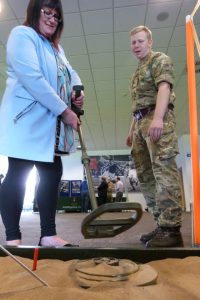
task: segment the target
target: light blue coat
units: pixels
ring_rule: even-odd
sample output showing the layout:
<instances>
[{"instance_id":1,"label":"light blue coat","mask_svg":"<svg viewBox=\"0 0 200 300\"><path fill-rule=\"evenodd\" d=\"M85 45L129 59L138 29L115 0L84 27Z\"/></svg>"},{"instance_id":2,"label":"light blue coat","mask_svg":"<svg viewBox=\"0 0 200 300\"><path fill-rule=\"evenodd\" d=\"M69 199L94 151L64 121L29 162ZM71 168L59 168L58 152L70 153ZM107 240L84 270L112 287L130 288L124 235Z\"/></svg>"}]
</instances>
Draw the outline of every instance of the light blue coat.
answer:
<instances>
[{"instance_id":1,"label":"light blue coat","mask_svg":"<svg viewBox=\"0 0 200 300\"><path fill-rule=\"evenodd\" d=\"M7 43L7 54L8 78L0 109L0 154L11 157L40 161L53 162L57 116L61 114L67 107L57 94L57 68L56 61L52 47L48 40L40 35L30 27L22 26L17 26L12 30ZM72 79L71 86L81 84L80 79L67 60L61 48L62 58L66 64Z\"/></svg>"}]
</instances>

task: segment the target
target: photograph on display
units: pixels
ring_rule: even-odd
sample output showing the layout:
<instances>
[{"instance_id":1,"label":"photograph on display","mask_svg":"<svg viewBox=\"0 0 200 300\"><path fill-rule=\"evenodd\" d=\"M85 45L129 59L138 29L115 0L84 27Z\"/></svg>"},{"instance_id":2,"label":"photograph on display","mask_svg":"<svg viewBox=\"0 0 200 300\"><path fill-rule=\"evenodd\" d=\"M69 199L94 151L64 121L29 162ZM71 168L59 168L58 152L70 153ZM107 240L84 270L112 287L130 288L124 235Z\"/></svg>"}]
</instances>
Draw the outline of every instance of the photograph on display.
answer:
<instances>
[{"instance_id":1,"label":"photograph on display","mask_svg":"<svg viewBox=\"0 0 200 300\"><path fill-rule=\"evenodd\" d=\"M71 196L80 196L80 190L81 180L72 180L71 183Z\"/></svg>"},{"instance_id":2,"label":"photograph on display","mask_svg":"<svg viewBox=\"0 0 200 300\"><path fill-rule=\"evenodd\" d=\"M68 180L62 180L60 184L60 195L63 196L69 197L70 195L70 181Z\"/></svg>"},{"instance_id":3,"label":"photograph on display","mask_svg":"<svg viewBox=\"0 0 200 300\"><path fill-rule=\"evenodd\" d=\"M114 181L118 175L121 178L124 183L126 187L127 192L139 192L140 190L139 184L135 168L134 163L131 156L129 155L103 155L101 156L90 156L90 167L93 179L93 181L95 189L96 189L99 184L99 178L102 176L109 178Z\"/></svg>"}]
</instances>

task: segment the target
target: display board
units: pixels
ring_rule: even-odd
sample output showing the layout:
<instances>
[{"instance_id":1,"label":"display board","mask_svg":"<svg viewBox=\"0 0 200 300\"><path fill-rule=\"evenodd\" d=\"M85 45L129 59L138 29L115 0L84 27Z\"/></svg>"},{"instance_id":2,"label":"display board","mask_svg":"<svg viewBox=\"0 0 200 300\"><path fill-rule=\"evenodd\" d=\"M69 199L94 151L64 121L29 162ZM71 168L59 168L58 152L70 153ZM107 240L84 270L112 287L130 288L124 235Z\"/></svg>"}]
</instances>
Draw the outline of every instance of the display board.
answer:
<instances>
[{"instance_id":1,"label":"display board","mask_svg":"<svg viewBox=\"0 0 200 300\"><path fill-rule=\"evenodd\" d=\"M110 178L114 181L118 175L119 176L120 176L126 187L126 191L129 192L140 192L139 182L137 176L133 160L132 159L131 155L103 155L99 156L90 156L90 167L93 179L95 190L96 192L97 186L99 183L99 179L101 176L105 176L106 178Z\"/></svg>"},{"instance_id":2,"label":"display board","mask_svg":"<svg viewBox=\"0 0 200 300\"><path fill-rule=\"evenodd\" d=\"M57 210L72 211L79 211L81 210L81 206L80 191L81 180L62 180L60 186L60 192L58 201L57 206Z\"/></svg>"}]
</instances>

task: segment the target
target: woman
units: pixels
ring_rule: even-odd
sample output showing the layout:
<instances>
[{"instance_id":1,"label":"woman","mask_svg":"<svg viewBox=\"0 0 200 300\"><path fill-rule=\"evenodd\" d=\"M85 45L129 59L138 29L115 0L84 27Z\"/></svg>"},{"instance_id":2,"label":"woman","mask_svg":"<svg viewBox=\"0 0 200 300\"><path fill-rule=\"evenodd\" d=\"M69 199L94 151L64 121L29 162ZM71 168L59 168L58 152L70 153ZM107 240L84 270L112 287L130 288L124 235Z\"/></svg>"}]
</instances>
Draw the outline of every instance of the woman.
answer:
<instances>
[{"instance_id":1,"label":"woman","mask_svg":"<svg viewBox=\"0 0 200 300\"><path fill-rule=\"evenodd\" d=\"M113 190L114 186L112 181L111 178L108 178L107 183L108 183L107 196L107 201L109 202L113 202Z\"/></svg>"},{"instance_id":2,"label":"woman","mask_svg":"<svg viewBox=\"0 0 200 300\"><path fill-rule=\"evenodd\" d=\"M60 180L62 175L62 164L60 155L67 154L74 149L73 129L77 129L79 122L77 116L70 108L71 101L80 109L82 105L84 96L82 91L80 97L75 100L75 92L71 90L74 85L80 85L81 81L77 74L72 68L67 60L59 42L63 28L63 13L61 0L30 0L27 9L27 16L23 25L15 27L10 34L7 45L8 79L0 110L0 154L8 156L9 165L8 171L0 190L0 207L2 219L6 230L6 237L7 245L17 246L23 242L19 225L25 191L25 186L30 170L35 166L39 174L40 180L37 192L37 200L41 223L41 231L40 246L73 246L68 242L57 236L55 223L56 205Z\"/></svg>"}]
</instances>

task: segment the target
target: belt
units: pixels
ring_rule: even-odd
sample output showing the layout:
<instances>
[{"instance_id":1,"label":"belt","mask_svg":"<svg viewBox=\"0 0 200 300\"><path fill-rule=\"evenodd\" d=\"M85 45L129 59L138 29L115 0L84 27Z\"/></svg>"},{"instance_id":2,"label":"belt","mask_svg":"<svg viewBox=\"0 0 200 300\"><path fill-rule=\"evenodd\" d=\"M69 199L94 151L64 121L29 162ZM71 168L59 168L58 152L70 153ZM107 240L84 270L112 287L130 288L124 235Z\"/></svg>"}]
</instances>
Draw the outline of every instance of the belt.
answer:
<instances>
[{"instance_id":1,"label":"belt","mask_svg":"<svg viewBox=\"0 0 200 300\"><path fill-rule=\"evenodd\" d=\"M137 122L138 121L141 120L141 119L155 109L156 105L154 104L152 105L151 105L145 108L138 110L136 110L133 114L133 116ZM172 110L174 109L174 105L171 103L168 104L168 109Z\"/></svg>"}]
</instances>

